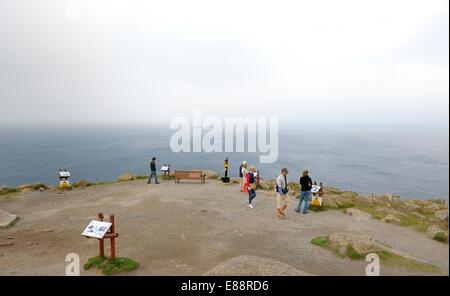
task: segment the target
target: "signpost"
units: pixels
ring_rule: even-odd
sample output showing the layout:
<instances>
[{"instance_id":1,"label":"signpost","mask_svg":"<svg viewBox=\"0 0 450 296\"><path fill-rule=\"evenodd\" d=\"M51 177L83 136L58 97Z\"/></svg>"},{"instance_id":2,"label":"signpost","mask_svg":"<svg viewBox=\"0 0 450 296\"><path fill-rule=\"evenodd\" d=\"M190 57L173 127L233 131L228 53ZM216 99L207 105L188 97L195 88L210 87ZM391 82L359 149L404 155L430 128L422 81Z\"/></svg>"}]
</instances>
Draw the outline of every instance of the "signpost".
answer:
<instances>
[{"instance_id":1,"label":"signpost","mask_svg":"<svg viewBox=\"0 0 450 296\"><path fill-rule=\"evenodd\" d=\"M115 216L110 214L109 221L104 221L104 217L103 213L98 213L98 220L92 220L83 232L82 235L89 238L97 238L99 241L99 255L104 258L104 239L110 239L110 249L111 253L110 260L113 261L116 259L115 243L115 239L119 236L115 231Z\"/></svg>"}]
</instances>

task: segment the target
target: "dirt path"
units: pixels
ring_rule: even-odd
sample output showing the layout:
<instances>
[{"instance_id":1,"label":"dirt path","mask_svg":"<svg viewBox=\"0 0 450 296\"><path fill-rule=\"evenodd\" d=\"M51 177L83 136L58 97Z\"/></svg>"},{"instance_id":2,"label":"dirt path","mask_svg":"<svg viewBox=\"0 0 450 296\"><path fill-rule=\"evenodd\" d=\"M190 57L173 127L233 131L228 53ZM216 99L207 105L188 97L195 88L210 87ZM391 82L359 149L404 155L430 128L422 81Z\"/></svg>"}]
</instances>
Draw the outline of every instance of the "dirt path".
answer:
<instances>
[{"instance_id":1,"label":"dirt path","mask_svg":"<svg viewBox=\"0 0 450 296\"><path fill-rule=\"evenodd\" d=\"M13 242L12 246L0 246L0 275L64 275L66 264L65 255L72 252L80 254L82 262L97 254L97 240L83 238L80 234L86 225L99 212L116 214L117 230L120 234L117 244L118 255L133 258L142 265L130 275L200 275L227 259L241 255L254 255L269 258L286 263L300 270L319 275L364 275L366 263L339 258L330 252L310 244L312 238L338 231L355 231L371 235L377 240L426 262L438 266L445 275L449 274L449 252L448 245L437 242L414 230L377 221L357 221L339 211L332 210L304 215L293 212L295 201L291 201L286 220L280 221L275 218L275 199L270 192L259 191L254 203L256 209L250 210L246 204L246 195L239 193L238 185L226 185L208 179L207 184L163 182L159 185L148 185L143 181L134 181L95 186L64 193L50 191L23 193L12 200L0 202L0 208L20 216L21 220L16 226L0 231L0 243ZM424 275L419 272L396 267L381 266L381 275ZM81 271L85 275L98 274L98 271Z\"/></svg>"}]
</instances>

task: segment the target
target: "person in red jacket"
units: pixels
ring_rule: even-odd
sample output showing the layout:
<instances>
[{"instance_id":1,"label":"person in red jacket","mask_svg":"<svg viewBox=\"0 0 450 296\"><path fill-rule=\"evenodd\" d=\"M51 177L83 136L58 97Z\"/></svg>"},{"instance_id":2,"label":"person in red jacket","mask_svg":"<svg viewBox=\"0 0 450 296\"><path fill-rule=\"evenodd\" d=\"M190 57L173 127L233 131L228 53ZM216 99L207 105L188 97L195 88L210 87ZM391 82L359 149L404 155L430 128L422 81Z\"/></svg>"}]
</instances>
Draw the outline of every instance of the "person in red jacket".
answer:
<instances>
[{"instance_id":1,"label":"person in red jacket","mask_svg":"<svg viewBox=\"0 0 450 296\"><path fill-rule=\"evenodd\" d=\"M254 166L250 166L249 172L246 175L246 179L245 186L243 186L247 189L249 197L248 202L248 204L249 208L253 209L254 208L252 204L253 199L256 197L256 188L255 175L256 169Z\"/></svg>"}]
</instances>

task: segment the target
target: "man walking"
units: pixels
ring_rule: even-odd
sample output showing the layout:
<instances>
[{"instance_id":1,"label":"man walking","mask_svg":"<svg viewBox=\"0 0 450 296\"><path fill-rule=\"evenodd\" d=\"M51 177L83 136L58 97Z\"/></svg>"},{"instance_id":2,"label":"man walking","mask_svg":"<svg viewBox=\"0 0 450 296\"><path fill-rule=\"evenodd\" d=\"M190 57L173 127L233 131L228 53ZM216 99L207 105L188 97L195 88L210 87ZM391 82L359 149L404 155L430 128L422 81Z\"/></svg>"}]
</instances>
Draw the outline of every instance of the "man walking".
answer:
<instances>
[{"instance_id":1,"label":"man walking","mask_svg":"<svg viewBox=\"0 0 450 296\"><path fill-rule=\"evenodd\" d=\"M156 164L156 157L153 157L150 163L150 175L149 177L148 184L151 184L152 177L154 176L155 178L155 184L159 184L157 175Z\"/></svg>"},{"instance_id":2,"label":"man walking","mask_svg":"<svg viewBox=\"0 0 450 296\"><path fill-rule=\"evenodd\" d=\"M287 207L289 202L288 191L288 184L287 179L288 171L285 167L281 170L281 174L277 177L276 181L277 203L277 217L280 219L284 219L286 216L285 211Z\"/></svg>"},{"instance_id":3,"label":"man walking","mask_svg":"<svg viewBox=\"0 0 450 296\"><path fill-rule=\"evenodd\" d=\"M303 213L306 214L308 213L308 209L311 192L312 186L313 185L312 180L309 176L309 174L308 170L304 170L306 171L303 171L302 176L300 180L301 191L299 195L299 200L298 205L295 211L300 214L303 201L305 202L303 210Z\"/></svg>"}]
</instances>

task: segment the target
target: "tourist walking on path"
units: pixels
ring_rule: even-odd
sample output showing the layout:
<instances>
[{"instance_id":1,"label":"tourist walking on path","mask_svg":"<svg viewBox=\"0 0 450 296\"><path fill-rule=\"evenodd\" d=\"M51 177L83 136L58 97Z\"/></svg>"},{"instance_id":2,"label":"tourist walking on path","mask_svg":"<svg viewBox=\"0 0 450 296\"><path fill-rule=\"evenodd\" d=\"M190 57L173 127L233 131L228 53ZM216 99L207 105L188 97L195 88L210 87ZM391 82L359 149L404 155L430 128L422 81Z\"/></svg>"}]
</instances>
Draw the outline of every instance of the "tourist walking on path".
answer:
<instances>
[{"instance_id":1,"label":"tourist walking on path","mask_svg":"<svg viewBox=\"0 0 450 296\"><path fill-rule=\"evenodd\" d=\"M150 163L150 175L147 183L150 184L153 176L155 177L155 184L159 184L157 175L156 164L156 157L153 157Z\"/></svg>"},{"instance_id":2,"label":"tourist walking on path","mask_svg":"<svg viewBox=\"0 0 450 296\"><path fill-rule=\"evenodd\" d=\"M247 173L248 173L247 166L248 165L246 161L243 161L241 171L240 177L241 180L240 184L242 193L243 192L247 192L247 189L245 185L246 181Z\"/></svg>"},{"instance_id":3,"label":"tourist walking on path","mask_svg":"<svg viewBox=\"0 0 450 296\"><path fill-rule=\"evenodd\" d=\"M255 174L256 170L254 166L250 166L249 171L248 173L247 173L245 186L247 187L249 197L248 202L248 204L249 208L253 209L254 208L252 204L253 199L256 197L256 189Z\"/></svg>"},{"instance_id":4,"label":"tourist walking on path","mask_svg":"<svg viewBox=\"0 0 450 296\"><path fill-rule=\"evenodd\" d=\"M276 181L277 203L277 217L280 219L284 219L286 216L285 211L287 207L289 202L288 191L288 184L287 179L288 171L285 167L281 170L281 174L277 177Z\"/></svg>"},{"instance_id":5,"label":"tourist walking on path","mask_svg":"<svg viewBox=\"0 0 450 296\"><path fill-rule=\"evenodd\" d=\"M310 179L308 170L304 170L306 171L303 171L302 176L300 180L301 191L299 195L299 200L298 205L295 211L298 213L302 212L301 211L302 204L304 201L305 205L304 203L303 213L306 214L308 213L308 209L311 193L312 186L313 184L311 178Z\"/></svg>"}]
</instances>

